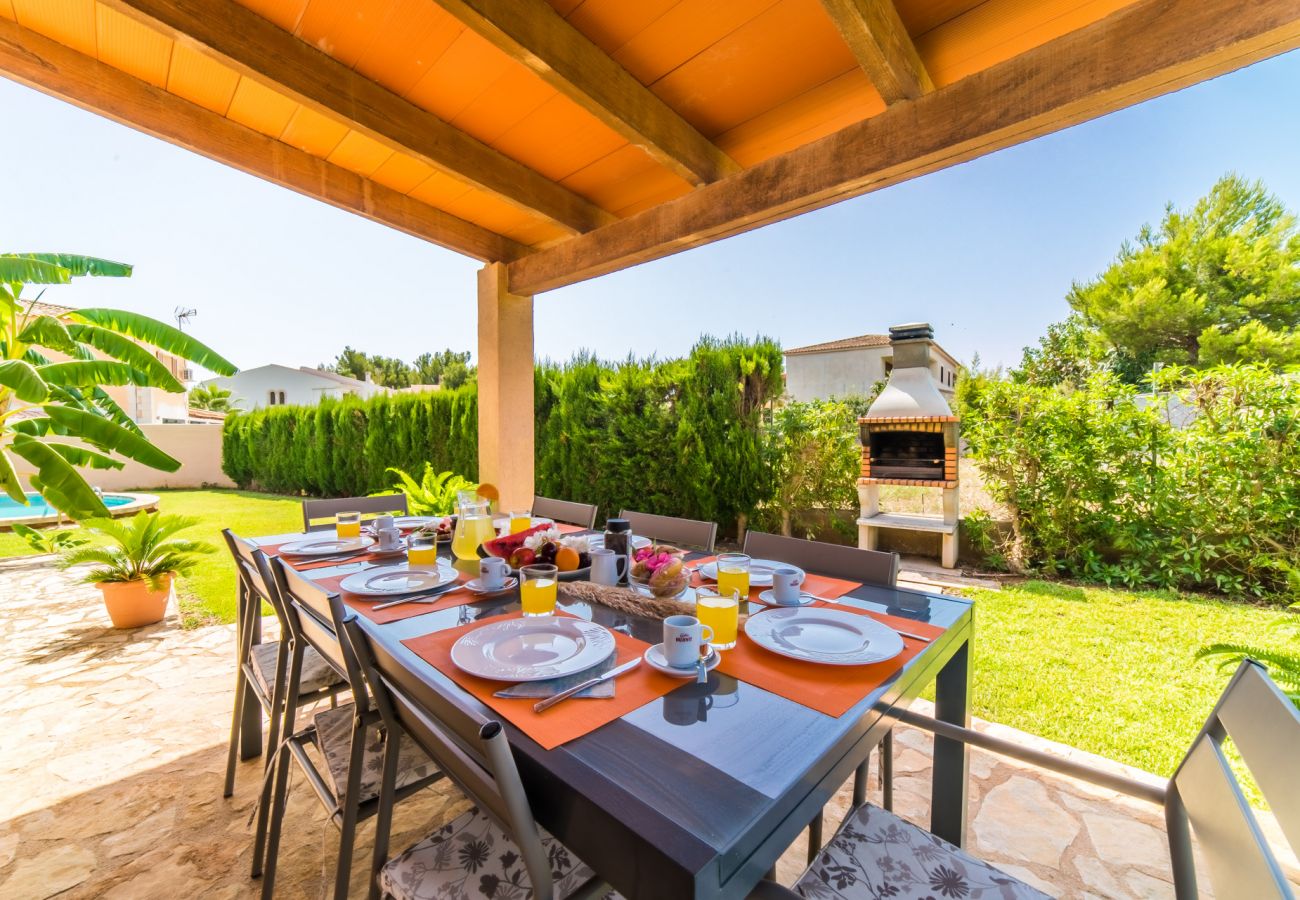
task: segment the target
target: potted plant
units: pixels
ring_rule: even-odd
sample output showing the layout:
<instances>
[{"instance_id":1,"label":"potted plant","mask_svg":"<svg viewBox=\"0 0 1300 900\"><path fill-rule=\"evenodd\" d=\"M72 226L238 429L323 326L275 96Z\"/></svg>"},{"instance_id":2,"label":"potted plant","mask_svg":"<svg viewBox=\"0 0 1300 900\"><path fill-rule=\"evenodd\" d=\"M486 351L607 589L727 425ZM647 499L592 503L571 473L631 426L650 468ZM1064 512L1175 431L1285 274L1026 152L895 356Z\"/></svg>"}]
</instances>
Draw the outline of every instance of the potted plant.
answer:
<instances>
[{"instance_id":1,"label":"potted plant","mask_svg":"<svg viewBox=\"0 0 1300 900\"><path fill-rule=\"evenodd\" d=\"M95 585L102 591L107 611L115 628L134 628L163 620L174 577L192 571L202 556L216 549L208 543L173 537L179 532L200 523L196 518L143 512L128 520L92 519L82 523L86 529L108 540L70 549L62 554L60 566L64 568L88 563L97 565L84 575L84 581Z\"/></svg>"}]
</instances>

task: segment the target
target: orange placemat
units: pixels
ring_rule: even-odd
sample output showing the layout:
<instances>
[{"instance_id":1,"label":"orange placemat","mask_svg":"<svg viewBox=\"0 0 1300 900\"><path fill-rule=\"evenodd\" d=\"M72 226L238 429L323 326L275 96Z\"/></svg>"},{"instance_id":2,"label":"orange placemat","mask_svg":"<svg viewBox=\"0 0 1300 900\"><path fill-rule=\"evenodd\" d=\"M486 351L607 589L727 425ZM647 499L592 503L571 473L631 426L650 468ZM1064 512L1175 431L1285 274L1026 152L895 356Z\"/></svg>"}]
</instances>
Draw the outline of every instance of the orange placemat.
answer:
<instances>
[{"instance_id":1,"label":"orange placemat","mask_svg":"<svg viewBox=\"0 0 1300 900\"><path fill-rule=\"evenodd\" d=\"M307 571L320 568L343 565L375 559L367 551L362 550L351 556L343 558L333 558L322 561L314 561L309 557L284 558L284 562L297 571ZM287 544L292 543L303 538L296 538L292 541L287 541L276 544L262 545L258 548L269 557L275 557L279 555L279 550Z\"/></svg>"},{"instance_id":2,"label":"orange placemat","mask_svg":"<svg viewBox=\"0 0 1300 900\"><path fill-rule=\"evenodd\" d=\"M893 659L871 665L855 666L839 666L823 665L792 659L767 650L754 643L741 628L736 647L723 652L719 670L738 679L833 717L841 716L930 645L905 637L903 653ZM943 628L912 620L867 611L840 604L814 604L818 606L869 616L891 627L935 639L944 632Z\"/></svg>"},{"instance_id":3,"label":"orange placemat","mask_svg":"<svg viewBox=\"0 0 1300 900\"><path fill-rule=\"evenodd\" d=\"M353 572L321 579L314 582L329 591L339 592L346 605L377 624L384 624L477 601L481 597L463 588L454 589L437 598L435 602L413 602L375 611L374 606L393 598L376 598L359 595L340 590L341 581ZM471 576L463 573L457 577L460 584L470 580Z\"/></svg>"},{"instance_id":4,"label":"orange placemat","mask_svg":"<svg viewBox=\"0 0 1300 900\"><path fill-rule=\"evenodd\" d=\"M467 625L405 640L403 644L515 726L544 748L548 750L585 735L670 692L683 684L682 680L661 674L644 663L633 671L617 677L614 697L606 699L576 698L561 703L541 713L534 712L535 699L520 698L508 699L495 697L494 692L502 689L507 683L479 678L463 672L451 661L451 647L464 633L488 623L475 622ZM614 630L617 665L641 655L649 645ZM506 617L493 617L486 622L496 622L521 616L517 613Z\"/></svg>"},{"instance_id":5,"label":"orange placemat","mask_svg":"<svg viewBox=\"0 0 1300 900\"><path fill-rule=\"evenodd\" d=\"M563 534L572 534L590 531L591 530L583 526L556 522L555 527Z\"/></svg>"},{"instance_id":6,"label":"orange placemat","mask_svg":"<svg viewBox=\"0 0 1300 900\"><path fill-rule=\"evenodd\" d=\"M814 574L806 572L802 590L813 595L830 599L837 599L862 586L863 583ZM697 568L706 563L716 561L717 556L706 556L695 560L689 560L688 565ZM762 603L758 596L767 588L752 586L749 600ZM695 587L712 583L697 573L692 578L691 586Z\"/></svg>"}]
</instances>

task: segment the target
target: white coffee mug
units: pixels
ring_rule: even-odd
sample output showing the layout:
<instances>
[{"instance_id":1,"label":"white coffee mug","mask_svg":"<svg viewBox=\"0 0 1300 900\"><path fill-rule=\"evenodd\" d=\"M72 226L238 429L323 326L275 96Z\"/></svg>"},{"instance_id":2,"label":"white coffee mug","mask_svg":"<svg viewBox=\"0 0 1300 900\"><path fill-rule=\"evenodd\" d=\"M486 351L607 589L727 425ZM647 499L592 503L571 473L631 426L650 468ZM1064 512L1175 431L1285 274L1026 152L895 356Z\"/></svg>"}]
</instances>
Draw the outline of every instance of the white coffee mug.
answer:
<instances>
[{"instance_id":1,"label":"white coffee mug","mask_svg":"<svg viewBox=\"0 0 1300 900\"><path fill-rule=\"evenodd\" d=\"M675 668L691 668L697 665L698 660L709 652L708 644L713 638L713 631L709 626L703 625L695 616L675 615L665 618L663 625L663 654L668 664Z\"/></svg>"},{"instance_id":2,"label":"white coffee mug","mask_svg":"<svg viewBox=\"0 0 1300 900\"><path fill-rule=\"evenodd\" d=\"M371 524L377 534L386 529L394 528L395 522L394 517L390 515L382 515L376 517L372 520Z\"/></svg>"},{"instance_id":3,"label":"white coffee mug","mask_svg":"<svg viewBox=\"0 0 1300 900\"><path fill-rule=\"evenodd\" d=\"M591 562L590 582L597 584L611 586L618 585L623 579L627 564L627 557L616 553L610 549L598 548L589 551Z\"/></svg>"},{"instance_id":4,"label":"white coffee mug","mask_svg":"<svg viewBox=\"0 0 1300 900\"><path fill-rule=\"evenodd\" d=\"M794 604L799 602L802 594L801 588L803 579L797 569L786 566L775 567L772 576L772 597L778 604Z\"/></svg>"},{"instance_id":5,"label":"white coffee mug","mask_svg":"<svg viewBox=\"0 0 1300 900\"><path fill-rule=\"evenodd\" d=\"M400 546L401 538L401 533L399 529L391 526L377 529L377 536L380 550L392 550L396 549Z\"/></svg>"},{"instance_id":6,"label":"white coffee mug","mask_svg":"<svg viewBox=\"0 0 1300 900\"><path fill-rule=\"evenodd\" d=\"M479 581L482 587L489 589L497 589L504 586L509 566L506 560L496 557L488 557L480 560L479 569Z\"/></svg>"}]
</instances>

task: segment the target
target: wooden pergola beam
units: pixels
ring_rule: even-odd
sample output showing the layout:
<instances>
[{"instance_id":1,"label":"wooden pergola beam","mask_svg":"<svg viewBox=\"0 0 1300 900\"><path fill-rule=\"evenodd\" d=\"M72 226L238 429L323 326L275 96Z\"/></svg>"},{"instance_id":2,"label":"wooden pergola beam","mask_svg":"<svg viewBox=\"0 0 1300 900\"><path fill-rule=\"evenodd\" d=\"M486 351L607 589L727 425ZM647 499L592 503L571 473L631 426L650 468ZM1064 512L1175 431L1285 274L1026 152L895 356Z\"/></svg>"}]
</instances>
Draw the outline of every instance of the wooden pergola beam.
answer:
<instances>
[{"instance_id":1,"label":"wooden pergola beam","mask_svg":"<svg viewBox=\"0 0 1300 900\"><path fill-rule=\"evenodd\" d=\"M918 52L900 17L892 0L822 0L823 5L853 53L859 64L887 104L918 98L934 89L934 85Z\"/></svg>"},{"instance_id":2,"label":"wooden pergola beam","mask_svg":"<svg viewBox=\"0 0 1300 900\"><path fill-rule=\"evenodd\" d=\"M544 0L436 0L439 6L515 60L527 66L545 81L684 179L696 185L708 184L740 170L740 166L559 14Z\"/></svg>"},{"instance_id":3,"label":"wooden pergola beam","mask_svg":"<svg viewBox=\"0 0 1300 900\"><path fill-rule=\"evenodd\" d=\"M752 166L741 173L588 234L559 243L509 264L509 290L531 295L646 262L945 168L1225 73L1300 46L1300 3L1290 0L1139 0L1109 17L912 101L891 106L881 113L810 144Z\"/></svg>"},{"instance_id":4,"label":"wooden pergola beam","mask_svg":"<svg viewBox=\"0 0 1300 900\"><path fill-rule=\"evenodd\" d=\"M297 192L463 254L485 261L519 258L529 252L528 247L397 192L232 121L6 19L0 17L0 74L80 107Z\"/></svg>"},{"instance_id":5,"label":"wooden pergola beam","mask_svg":"<svg viewBox=\"0 0 1300 900\"><path fill-rule=\"evenodd\" d=\"M397 95L232 0L103 0L106 4L333 119L340 120L391 149L411 155L438 170L499 197L531 213L542 215L577 234L617 220L613 215L534 170L510 158Z\"/></svg>"}]
</instances>

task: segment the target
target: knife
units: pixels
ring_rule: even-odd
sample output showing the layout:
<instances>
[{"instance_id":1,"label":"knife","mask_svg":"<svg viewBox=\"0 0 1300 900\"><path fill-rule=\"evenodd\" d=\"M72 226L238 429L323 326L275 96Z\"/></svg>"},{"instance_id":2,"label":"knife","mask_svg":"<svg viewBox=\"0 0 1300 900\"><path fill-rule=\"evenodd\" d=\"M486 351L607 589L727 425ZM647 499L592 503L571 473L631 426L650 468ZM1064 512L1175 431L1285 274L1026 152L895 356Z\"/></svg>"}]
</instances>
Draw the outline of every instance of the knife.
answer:
<instances>
[{"instance_id":1,"label":"knife","mask_svg":"<svg viewBox=\"0 0 1300 900\"><path fill-rule=\"evenodd\" d=\"M534 705L534 711L539 713L580 692L634 669L642 662L639 656L628 662L616 667L601 675L578 684L540 701Z\"/></svg>"},{"instance_id":2,"label":"knife","mask_svg":"<svg viewBox=\"0 0 1300 900\"><path fill-rule=\"evenodd\" d=\"M382 610L403 604L414 602L424 602L441 596L463 586L458 582L454 582L448 585L429 592L383 602L371 607L372 611Z\"/></svg>"}]
</instances>

